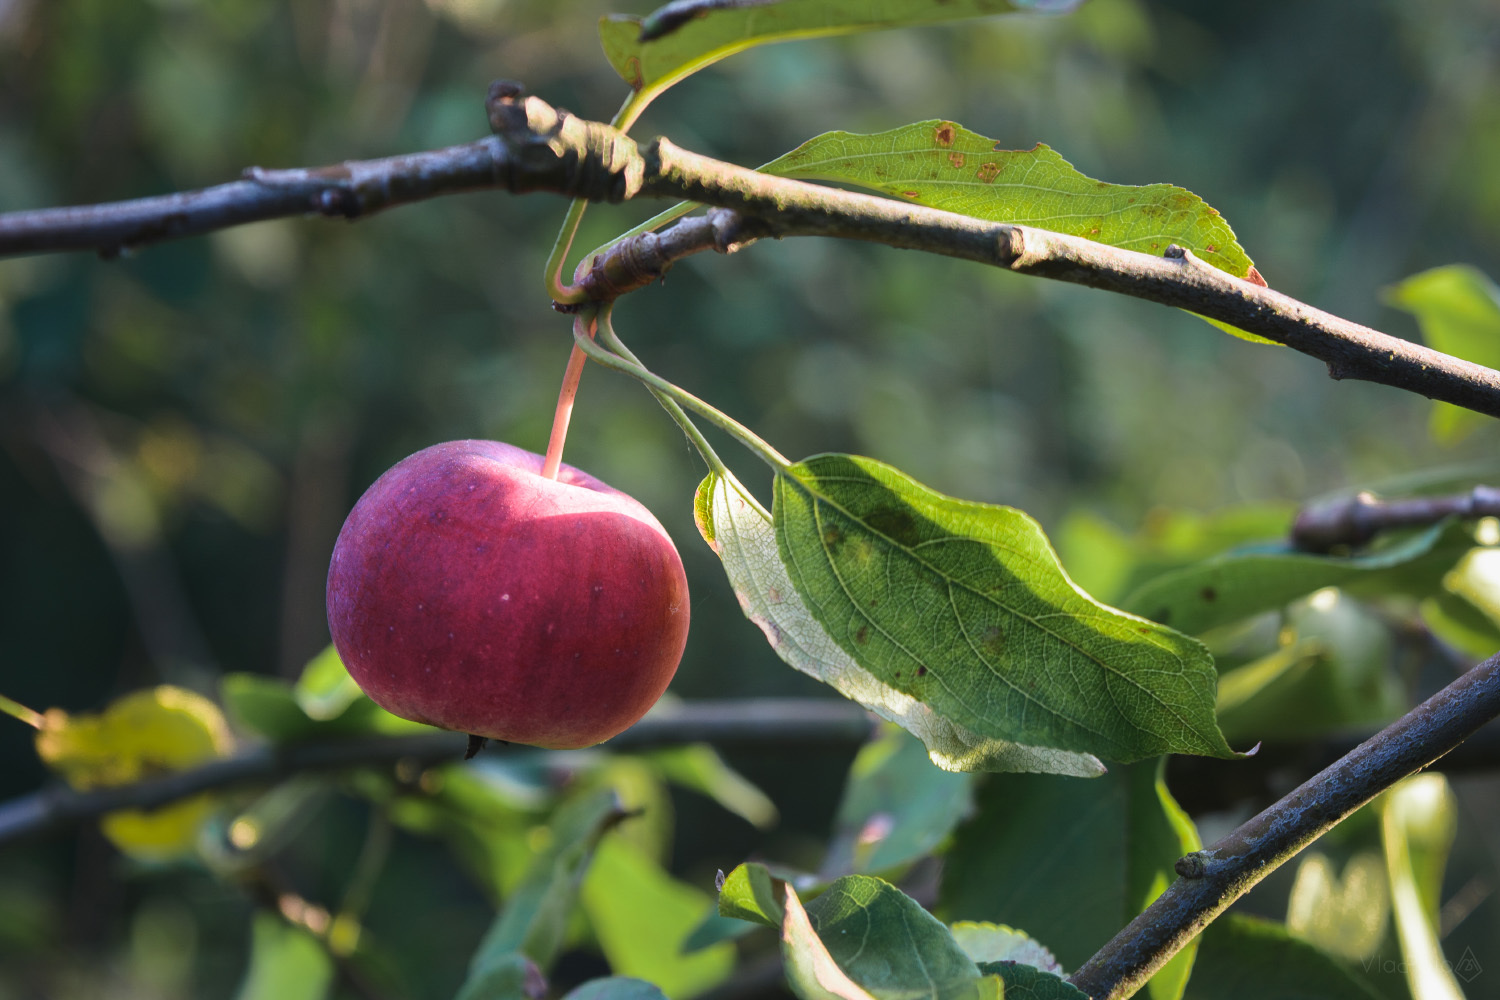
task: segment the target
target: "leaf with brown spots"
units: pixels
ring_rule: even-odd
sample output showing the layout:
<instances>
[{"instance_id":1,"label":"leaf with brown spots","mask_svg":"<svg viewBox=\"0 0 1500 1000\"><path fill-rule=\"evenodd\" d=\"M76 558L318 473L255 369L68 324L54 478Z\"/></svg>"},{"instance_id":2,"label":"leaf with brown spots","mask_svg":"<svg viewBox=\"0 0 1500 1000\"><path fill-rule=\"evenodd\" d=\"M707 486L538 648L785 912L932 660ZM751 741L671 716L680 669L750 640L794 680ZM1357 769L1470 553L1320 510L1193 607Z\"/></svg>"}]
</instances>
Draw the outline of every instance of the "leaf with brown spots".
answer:
<instances>
[{"instance_id":1,"label":"leaf with brown spots","mask_svg":"<svg viewBox=\"0 0 1500 1000\"><path fill-rule=\"evenodd\" d=\"M1127 762L1170 752L1234 757L1215 722L1216 672L1204 645L1162 625L1104 606L1081 591L1067 576L1038 524L1020 510L947 498L872 458L825 454L794 465L775 478L773 520L781 564L803 606L825 635L867 675L954 725L992 739Z\"/></svg>"},{"instance_id":2,"label":"leaf with brown spots","mask_svg":"<svg viewBox=\"0 0 1500 1000\"><path fill-rule=\"evenodd\" d=\"M1025 151L1003 149L999 143L948 121L932 120L870 135L834 131L818 136L760 169L779 176L853 184L936 208L987 220L1033 226L1159 256L1173 243L1189 248L1205 261L1233 275L1253 281L1260 278L1226 221L1198 196L1182 188L1162 183L1141 186L1117 185L1086 177L1055 151L1041 143Z\"/></svg>"}]
</instances>

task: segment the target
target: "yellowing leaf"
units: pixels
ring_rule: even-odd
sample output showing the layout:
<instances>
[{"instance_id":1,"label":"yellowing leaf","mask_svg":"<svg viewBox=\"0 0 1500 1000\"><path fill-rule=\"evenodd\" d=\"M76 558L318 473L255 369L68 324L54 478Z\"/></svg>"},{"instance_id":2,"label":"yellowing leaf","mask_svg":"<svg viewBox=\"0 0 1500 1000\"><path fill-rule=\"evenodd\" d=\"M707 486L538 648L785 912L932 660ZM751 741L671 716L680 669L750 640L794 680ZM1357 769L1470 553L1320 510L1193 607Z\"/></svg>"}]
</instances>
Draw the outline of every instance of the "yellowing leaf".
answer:
<instances>
[{"instance_id":1,"label":"yellowing leaf","mask_svg":"<svg viewBox=\"0 0 1500 1000\"><path fill-rule=\"evenodd\" d=\"M130 693L114 702L102 714L71 716L57 708L46 712L36 742L38 754L76 790L122 785L188 768L228 753L233 741L222 714L213 702L192 692L168 685ZM107 815L102 824L103 832L122 850L143 860L163 860L192 851L199 826L214 806L209 796L199 796L151 811L125 810Z\"/></svg>"}]
</instances>

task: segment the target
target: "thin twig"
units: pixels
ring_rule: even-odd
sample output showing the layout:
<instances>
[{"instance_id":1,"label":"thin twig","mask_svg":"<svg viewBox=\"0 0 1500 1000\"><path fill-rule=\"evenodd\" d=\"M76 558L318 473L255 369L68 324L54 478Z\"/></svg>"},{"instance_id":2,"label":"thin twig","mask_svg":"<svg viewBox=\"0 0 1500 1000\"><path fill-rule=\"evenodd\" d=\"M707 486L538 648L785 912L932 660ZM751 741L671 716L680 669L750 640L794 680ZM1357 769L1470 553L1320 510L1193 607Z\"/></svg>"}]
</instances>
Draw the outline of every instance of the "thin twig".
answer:
<instances>
[{"instance_id":1,"label":"thin twig","mask_svg":"<svg viewBox=\"0 0 1500 1000\"><path fill-rule=\"evenodd\" d=\"M1382 532L1395 529L1431 525L1450 517L1469 519L1500 516L1500 489L1482 485L1465 494L1383 501L1366 491L1336 503L1307 507L1297 513L1291 535L1293 544L1307 552L1326 552L1341 547L1355 548L1367 544Z\"/></svg>"},{"instance_id":2,"label":"thin twig","mask_svg":"<svg viewBox=\"0 0 1500 1000\"><path fill-rule=\"evenodd\" d=\"M467 743L465 735L435 730L418 734L260 747L191 770L127 785L78 792L59 785L0 804L0 845L25 837L43 835L121 809L151 809L206 791L245 785L264 785L298 774L388 766L408 760L420 768L462 759ZM842 700L768 698L663 704L637 724L609 741L604 750L631 750L688 743L779 745L797 748L820 745L849 746L865 741L873 732L873 719L859 706ZM491 752L529 751L491 742Z\"/></svg>"},{"instance_id":3,"label":"thin twig","mask_svg":"<svg viewBox=\"0 0 1500 1000\"><path fill-rule=\"evenodd\" d=\"M1096 1000L1123 998L1133 994L1180 949L1241 895L1341 820L1404 777L1435 762L1500 712L1500 653L1471 670L1381 732L1204 851L1192 853L1178 862L1179 879L1069 978L1071 983Z\"/></svg>"},{"instance_id":4,"label":"thin twig","mask_svg":"<svg viewBox=\"0 0 1500 1000\"><path fill-rule=\"evenodd\" d=\"M692 153L659 138L642 149L622 131L564 113L508 83L492 87L489 110L496 137L449 149L312 169L248 172L249 179L197 192L116 204L0 215L0 255L91 248L109 254L151 242L279 216L315 213L353 218L388 206L459 191L496 188L518 193L548 191L591 200L621 201L644 195L695 201L735 210L681 232L676 246L623 241L590 268L608 278L594 291L601 301L641 285L642 275L660 275L679 256L709 248L726 249L766 237L818 235L868 241L966 259L1022 273L1108 290L1192 311L1293 348L1325 362L1332 378L1365 380L1400 388L1493 416L1500 416L1500 373L1347 321L1213 267L1183 247L1172 246L1160 258L1034 228L995 223L888 199L772 176ZM651 259L630 262L631 252Z\"/></svg>"}]
</instances>

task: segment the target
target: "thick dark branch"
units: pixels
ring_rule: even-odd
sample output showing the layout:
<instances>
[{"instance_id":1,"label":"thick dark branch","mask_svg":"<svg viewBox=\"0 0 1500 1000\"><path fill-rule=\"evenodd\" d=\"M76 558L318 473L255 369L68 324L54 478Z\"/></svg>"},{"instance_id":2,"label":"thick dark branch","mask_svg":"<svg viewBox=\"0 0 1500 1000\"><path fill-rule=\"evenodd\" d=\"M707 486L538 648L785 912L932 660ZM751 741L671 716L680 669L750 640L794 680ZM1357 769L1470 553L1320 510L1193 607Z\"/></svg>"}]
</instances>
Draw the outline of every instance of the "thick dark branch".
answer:
<instances>
[{"instance_id":1,"label":"thick dark branch","mask_svg":"<svg viewBox=\"0 0 1500 1000\"><path fill-rule=\"evenodd\" d=\"M500 81L491 90L488 112L498 138L430 153L309 170L252 172L252 180L193 194L119 205L0 215L0 255L86 247L110 250L276 215L318 212L355 216L384 206L453 191L496 186L516 193L543 190L596 200L620 201L644 195L694 201L733 210L652 242L644 236L622 242L589 267L590 293L602 301L638 287L682 256L706 249L728 249L765 237L816 235L863 240L966 259L1010 270L1113 291L1189 310L1288 346L1326 362L1331 376L1381 383L1500 417L1500 373L1349 322L1212 267L1178 246L1158 258L1040 229L996 223L881 198L763 174L679 149L662 138L639 150L633 140L606 125L584 121L521 93L519 85Z\"/></svg>"},{"instance_id":2,"label":"thick dark branch","mask_svg":"<svg viewBox=\"0 0 1500 1000\"><path fill-rule=\"evenodd\" d=\"M1482 485L1465 494L1384 501L1365 491L1338 503L1305 508L1298 513L1292 529L1292 541L1297 547L1310 552L1326 552L1339 547L1355 548L1367 544L1382 532L1401 528L1430 525L1451 517L1467 519L1500 516L1500 489Z\"/></svg>"},{"instance_id":3,"label":"thick dark branch","mask_svg":"<svg viewBox=\"0 0 1500 1000\"><path fill-rule=\"evenodd\" d=\"M1500 657L1500 653L1480 664L1384 730L1207 849L1182 858L1176 867L1180 877L1150 906L1069 978L1070 982L1096 1000L1130 997L1171 957L1241 895L1328 830L1397 781L1436 761L1500 712Z\"/></svg>"},{"instance_id":4,"label":"thick dark branch","mask_svg":"<svg viewBox=\"0 0 1500 1000\"><path fill-rule=\"evenodd\" d=\"M55 832L71 825L121 809L152 809L203 792L247 785L265 785L298 774L391 766L404 761L423 767L463 759L467 742L466 735L435 730L418 734L260 747L189 770L128 785L78 792L59 785L0 804L0 845L22 838ZM802 750L810 746L855 746L872 736L875 720L858 705L837 699L765 699L666 704L604 745L608 750L637 750L701 742L719 745L783 746ZM491 743L489 752L523 752L531 749Z\"/></svg>"},{"instance_id":5,"label":"thick dark branch","mask_svg":"<svg viewBox=\"0 0 1500 1000\"><path fill-rule=\"evenodd\" d=\"M319 215L354 219L391 206L446 194L497 187L507 175L507 150L493 137L465 145L370 161L353 161L317 168L279 170L247 169L242 180L201 190L107 204L0 214L0 256L91 249L109 257L158 241L203 234L232 226L288 216Z\"/></svg>"}]
</instances>

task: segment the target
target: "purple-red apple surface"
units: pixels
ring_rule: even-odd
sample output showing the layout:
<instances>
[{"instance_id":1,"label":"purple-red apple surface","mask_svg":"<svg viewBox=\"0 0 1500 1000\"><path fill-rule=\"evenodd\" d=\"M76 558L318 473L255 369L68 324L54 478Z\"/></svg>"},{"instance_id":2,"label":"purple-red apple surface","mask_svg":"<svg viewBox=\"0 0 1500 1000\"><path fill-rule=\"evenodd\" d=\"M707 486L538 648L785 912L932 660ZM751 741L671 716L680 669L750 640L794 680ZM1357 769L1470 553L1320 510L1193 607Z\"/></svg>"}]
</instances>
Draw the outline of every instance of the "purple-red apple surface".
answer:
<instances>
[{"instance_id":1,"label":"purple-red apple surface","mask_svg":"<svg viewBox=\"0 0 1500 1000\"><path fill-rule=\"evenodd\" d=\"M662 526L640 502L565 464L554 481L540 476L543 457L503 443L470 439L439 444L411 455L383 474L355 504L336 543L327 585L327 609L334 642L351 676L376 703L397 716L475 735L554 749L590 746L612 737L638 720L665 690L681 658L688 630L690 601L680 556Z\"/></svg>"}]
</instances>

